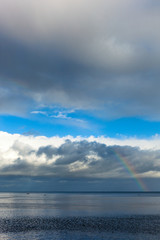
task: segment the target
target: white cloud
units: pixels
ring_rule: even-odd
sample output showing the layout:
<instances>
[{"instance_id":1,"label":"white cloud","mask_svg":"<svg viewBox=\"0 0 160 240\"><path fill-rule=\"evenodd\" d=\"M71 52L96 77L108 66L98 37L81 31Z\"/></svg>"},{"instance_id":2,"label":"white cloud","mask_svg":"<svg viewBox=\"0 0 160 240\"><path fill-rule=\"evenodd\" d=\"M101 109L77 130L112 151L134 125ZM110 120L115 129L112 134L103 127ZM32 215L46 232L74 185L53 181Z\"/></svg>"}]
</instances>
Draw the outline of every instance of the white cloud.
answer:
<instances>
[{"instance_id":1,"label":"white cloud","mask_svg":"<svg viewBox=\"0 0 160 240\"><path fill-rule=\"evenodd\" d=\"M41 136L26 136L18 134L11 134L6 132L0 131L0 143L1 141L0 150L2 151L6 151L10 149L13 145L16 142L20 142L26 145L30 146L35 150L42 146L53 145L54 147L58 147L63 144L66 140L70 140L72 142L85 140L89 142L97 142L102 144L106 144L107 146L111 146L115 145L124 146L138 147L142 150L160 150L160 137L158 134L147 139L141 139L134 137L136 138L130 137L132 138L124 137L126 136L119 138L113 138L101 136L97 137L92 136L88 137L83 137L79 136L75 137L69 135L67 136L62 137L56 136L51 137Z\"/></svg>"},{"instance_id":2,"label":"white cloud","mask_svg":"<svg viewBox=\"0 0 160 240\"><path fill-rule=\"evenodd\" d=\"M71 136L60 137L56 136L50 138L42 136L34 137L36 136L25 136L17 134L11 134L4 132L0 132L0 143L1 141L0 152L1 157L0 166L0 173L3 175L12 175L51 176L68 177L66 176L77 177L91 177L95 178L122 177L130 177L129 172L127 174L125 165L129 164L134 170L137 177L160 177L160 137L156 136L147 140L145 139L128 138L122 139L116 139L101 137L97 137L91 136L87 138L81 137L80 136L75 138ZM124 164L124 163L117 159L117 154L126 161L129 162Z\"/></svg>"},{"instance_id":3,"label":"white cloud","mask_svg":"<svg viewBox=\"0 0 160 240\"><path fill-rule=\"evenodd\" d=\"M48 114L44 111L32 111L31 114L39 114L46 115Z\"/></svg>"}]
</instances>

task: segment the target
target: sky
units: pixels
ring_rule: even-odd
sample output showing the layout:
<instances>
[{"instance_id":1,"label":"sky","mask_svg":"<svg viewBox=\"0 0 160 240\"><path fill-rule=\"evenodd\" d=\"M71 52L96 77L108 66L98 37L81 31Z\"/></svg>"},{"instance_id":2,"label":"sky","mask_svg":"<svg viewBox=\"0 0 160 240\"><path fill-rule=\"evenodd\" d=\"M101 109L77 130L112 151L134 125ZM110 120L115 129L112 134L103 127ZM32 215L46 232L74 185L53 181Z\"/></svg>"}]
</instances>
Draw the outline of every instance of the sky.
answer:
<instances>
[{"instance_id":1,"label":"sky","mask_svg":"<svg viewBox=\"0 0 160 240\"><path fill-rule=\"evenodd\" d=\"M22 0L0 0L0 176L1 182L0 191L160 191L160 110L159 106L160 98L159 90L160 86L160 34L159 30L160 14L160 1L144 0L67 0Z\"/></svg>"}]
</instances>

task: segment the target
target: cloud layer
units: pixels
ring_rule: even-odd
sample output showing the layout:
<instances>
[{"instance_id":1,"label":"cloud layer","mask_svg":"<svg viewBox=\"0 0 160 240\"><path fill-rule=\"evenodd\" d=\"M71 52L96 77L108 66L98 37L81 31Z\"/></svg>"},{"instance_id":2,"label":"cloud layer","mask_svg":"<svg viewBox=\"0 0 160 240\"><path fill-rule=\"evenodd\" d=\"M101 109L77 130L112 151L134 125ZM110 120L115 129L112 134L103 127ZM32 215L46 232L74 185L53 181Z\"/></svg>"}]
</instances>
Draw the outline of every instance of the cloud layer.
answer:
<instances>
[{"instance_id":1,"label":"cloud layer","mask_svg":"<svg viewBox=\"0 0 160 240\"><path fill-rule=\"evenodd\" d=\"M148 118L160 119L159 100L160 102L159 89L159 80L160 74L159 70L160 50L159 44L160 38L159 30L160 12L160 5L150 0L143 0L140 2L137 0L94 1L88 0L69 1L61 0L57 1L27 0L22 1L0 0L0 94L0 112L21 115L25 114L28 111L32 111L43 104L60 104L65 107L95 110L97 114L104 117L113 118L128 116L138 116Z\"/></svg>"},{"instance_id":2,"label":"cloud layer","mask_svg":"<svg viewBox=\"0 0 160 240\"><path fill-rule=\"evenodd\" d=\"M1 132L0 135L0 139L3 139L3 143L0 148L1 161L0 162L0 174L4 176L12 176L14 175L19 176L48 177L69 178L89 178L96 179L103 178L101 179L112 178L133 178L133 174L137 178L146 177L150 177L152 178L160 176L160 149L153 149L155 142L159 145L159 138L148 140L148 148L143 148L142 140L131 139L119 140L119 145L116 144L116 140L102 137L98 138L74 138L70 136L62 138L58 137L54 137L50 138L44 137L25 136L16 134L12 135L7 133Z\"/></svg>"}]
</instances>

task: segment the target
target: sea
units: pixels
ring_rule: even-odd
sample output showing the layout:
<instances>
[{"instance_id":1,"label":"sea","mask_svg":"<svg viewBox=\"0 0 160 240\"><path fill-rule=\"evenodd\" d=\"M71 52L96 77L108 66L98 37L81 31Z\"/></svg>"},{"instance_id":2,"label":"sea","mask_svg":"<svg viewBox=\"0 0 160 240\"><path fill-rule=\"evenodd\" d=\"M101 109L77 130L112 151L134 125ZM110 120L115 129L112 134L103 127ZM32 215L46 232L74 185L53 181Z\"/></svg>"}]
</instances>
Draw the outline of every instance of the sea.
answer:
<instances>
[{"instance_id":1,"label":"sea","mask_svg":"<svg viewBox=\"0 0 160 240\"><path fill-rule=\"evenodd\" d=\"M0 193L0 240L52 240L133 240L160 240L160 192L73 192L60 192L32 193L28 192L26 193Z\"/></svg>"}]
</instances>

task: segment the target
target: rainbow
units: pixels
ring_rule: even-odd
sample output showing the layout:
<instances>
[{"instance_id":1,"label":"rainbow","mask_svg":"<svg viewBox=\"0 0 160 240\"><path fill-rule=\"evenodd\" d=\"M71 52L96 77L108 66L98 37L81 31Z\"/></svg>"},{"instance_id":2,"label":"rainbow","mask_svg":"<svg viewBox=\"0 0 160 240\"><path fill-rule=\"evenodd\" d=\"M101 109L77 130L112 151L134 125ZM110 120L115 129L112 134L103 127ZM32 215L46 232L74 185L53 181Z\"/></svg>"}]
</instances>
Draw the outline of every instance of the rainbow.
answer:
<instances>
[{"instance_id":1,"label":"rainbow","mask_svg":"<svg viewBox=\"0 0 160 240\"><path fill-rule=\"evenodd\" d=\"M118 160L119 161L120 161L128 172L131 177L135 179L136 183L138 186L140 190L144 191L148 191L148 188L147 187L142 180L142 179L139 178L133 166L128 161L124 156L122 157L119 153L112 149L113 152Z\"/></svg>"}]
</instances>

